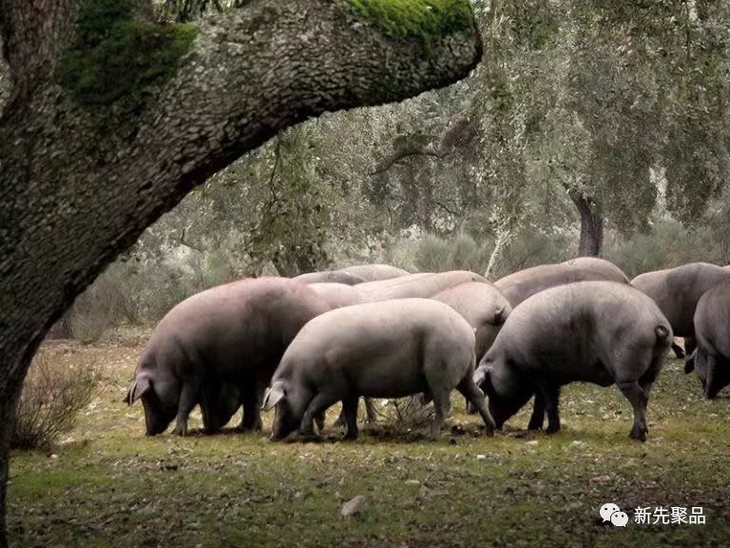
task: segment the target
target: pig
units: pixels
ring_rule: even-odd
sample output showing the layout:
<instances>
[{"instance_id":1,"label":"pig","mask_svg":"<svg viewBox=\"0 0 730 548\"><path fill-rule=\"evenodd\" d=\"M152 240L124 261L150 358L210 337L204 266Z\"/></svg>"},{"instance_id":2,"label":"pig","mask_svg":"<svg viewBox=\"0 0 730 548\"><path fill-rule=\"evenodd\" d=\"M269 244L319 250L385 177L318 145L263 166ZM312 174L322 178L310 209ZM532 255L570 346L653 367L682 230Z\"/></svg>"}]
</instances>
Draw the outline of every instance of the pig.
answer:
<instances>
[{"instance_id":1,"label":"pig","mask_svg":"<svg viewBox=\"0 0 730 548\"><path fill-rule=\"evenodd\" d=\"M581 257L560 263L541 265L519 271L504 277L494 282L494 286L502 292L513 308L532 295L549 288L570 283L582 281L612 281L628 284L629 280L620 269L608 261L602 259L589 257Z\"/></svg>"},{"instance_id":2,"label":"pig","mask_svg":"<svg viewBox=\"0 0 730 548\"><path fill-rule=\"evenodd\" d=\"M488 395L490 411L498 429L535 394L535 401L529 429L542 428L545 411L548 416L548 434L560 430L558 406L560 387L571 382L589 382L603 386L617 385L633 407L634 419L630 437L644 442L648 431L645 415L650 390L659 372L672 340L671 326L654 301L631 286L615 282L589 281L558 286L535 294L513 309L492 346L475 371L475 382Z\"/></svg>"},{"instance_id":3,"label":"pig","mask_svg":"<svg viewBox=\"0 0 730 548\"><path fill-rule=\"evenodd\" d=\"M393 279L362 283L357 288L372 302L406 298L428 298L444 290L466 282L474 282L489 283L486 279L479 275L468 271L451 271L439 273L422 273L412 274Z\"/></svg>"},{"instance_id":4,"label":"pig","mask_svg":"<svg viewBox=\"0 0 730 548\"><path fill-rule=\"evenodd\" d=\"M450 409L450 393L455 387L478 409L489 433L493 433L494 425L482 393L472 381L475 362L473 329L459 314L443 303L427 299L398 299L383 302L362 304L333 310L315 318L305 325L286 351L275 373L264 401L264 409L276 408L271 439L280 440L296 430L305 437L314 436L313 419L338 401L342 401L346 419L345 439L355 439L358 434L356 415L358 397L365 396L384 398L395 398L422 393L434 401L436 414L430 435L437 436Z\"/></svg>"},{"instance_id":5,"label":"pig","mask_svg":"<svg viewBox=\"0 0 730 548\"><path fill-rule=\"evenodd\" d=\"M259 402L262 394L288 345L307 321L329 310L327 303L306 285L283 278L261 278L240 281L212 288L190 297L173 308L160 322L142 354L125 400L130 405L141 398L145 413L147 436L164 432L172 421L176 419L175 434L186 435L189 412L200 403L206 431L214 431L228 421L243 402L244 413L240 428L247 430L260 428Z\"/></svg>"},{"instance_id":6,"label":"pig","mask_svg":"<svg viewBox=\"0 0 730 548\"><path fill-rule=\"evenodd\" d=\"M493 342L496 336L512 309L510 304L501 292L490 283L476 282L466 282L438 293L431 298L444 303L451 307L466 319L475 331L475 348L476 360L479 362Z\"/></svg>"},{"instance_id":7,"label":"pig","mask_svg":"<svg viewBox=\"0 0 730 548\"><path fill-rule=\"evenodd\" d=\"M313 283L308 286L322 298L327 302L328 306L332 309L339 308L345 306L350 306L354 304L361 304L367 301L365 295L355 286L338 283Z\"/></svg>"},{"instance_id":8,"label":"pig","mask_svg":"<svg viewBox=\"0 0 730 548\"><path fill-rule=\"evenodd\" d=\"M685 338L685 353L678 345L672 345L678 358L691 354L695 347L693 320L698 301L703 294L721 281L730 280L730 271L719 266L708 263L697 262L683 265L678 267L644 273L631 280L631 284L654 300L667 318L671 325L675 336Z\"/></svg>"},{"instance_id":9,"label":"pig","mask_svg":"<svg viewBox=\"0 0 730 548\"><path fill-rule=\"evenodd\" d=\"M330 283L315 283L308 286L326 301L330 309L334 309L366 302L365 295L355 287L349 286L344 284ZM371 399L365 397L365 405L368 422L375 422L377 418L377 412L374 404ZM335 426L345 425L344 413L341 413L335 422ZM321 425L324 421L324 417L317 417Z\"/></svg>"},{"instance_id":10,"label":"pig","mask_svg":"<svg viewBox=\"0 0 730 548\"><path fill-rule=\"evenodd\" d=\"M364 278L365 281L377 281L391 279L409 275L409 272L400 268L385 264L373 264L371 265L356 265L347 267L341 270L346 271Z\"/></svg>"},{"instance_id":11,"label":"pig","mask_svg":"<svg viewBox=\"0 0 730 548\"><path fill-rule=\"evenodd\" d=\"M722 389L730 383L730 311L730 281L725 281L716 285L704 293L698 301L693 321L697 347L685 366L685 373L695 370L701 382L704 394L707 399L714 399Z\"/></svg>"},{"instance_id":12,"label":"pig","mask_svg":"<svg viewBox=\"0 0 730 548\"><path fill-rule=\"evenodd\" d=\"M436 294L432 298L450 306L465 318L475 331L475 352L477 363L479 362L493 342L502 325L511 311L511 306L504 296L491 283L473 282L466 282ZM477 412L467 401L466 408L470 414Z\"/></svg>"},{"instance_id":13,"label":"pig","mask_svg":"<svg viewBox=\"0 0 730 548\"><path fill-rule=\"evenodd\" d=\"M348 271L322 271L316 272L302 274L291 279L304 283L335 283L349 285L355 285L360 284L366 281L364 278Z\"/></svg>"}]
</instances>

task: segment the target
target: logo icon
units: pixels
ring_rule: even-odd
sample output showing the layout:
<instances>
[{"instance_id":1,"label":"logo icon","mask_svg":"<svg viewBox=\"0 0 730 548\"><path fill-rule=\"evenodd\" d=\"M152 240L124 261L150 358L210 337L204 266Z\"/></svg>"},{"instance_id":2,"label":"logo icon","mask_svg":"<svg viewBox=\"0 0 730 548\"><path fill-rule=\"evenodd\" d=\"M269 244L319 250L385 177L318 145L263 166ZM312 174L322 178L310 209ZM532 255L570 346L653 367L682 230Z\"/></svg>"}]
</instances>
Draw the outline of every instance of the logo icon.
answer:
<instances>
[{"instance_id":1,"label":"logo icon","mask_svg":"<svg viewBox=\"0 0 730 548\"><path fill-rule=\"evenodd\" d=\"M629 520L628 516L625 512L621 511L616 511L610 515L610 520L613 525L617 527L625 527Z\"/></svg>"},{"instance_id":2,"label":"logo icon","mask_svg":"<svg viewBox=\"0 0 730 548\"><path fill-rule=\"evenodd\" d=\"M614 503L606 503L601 506L599 513L604 523L609 522L618 527L625 527L629 520L628 516L625 512L621 511L620 507Z\"/></svg>"}]
</instances>

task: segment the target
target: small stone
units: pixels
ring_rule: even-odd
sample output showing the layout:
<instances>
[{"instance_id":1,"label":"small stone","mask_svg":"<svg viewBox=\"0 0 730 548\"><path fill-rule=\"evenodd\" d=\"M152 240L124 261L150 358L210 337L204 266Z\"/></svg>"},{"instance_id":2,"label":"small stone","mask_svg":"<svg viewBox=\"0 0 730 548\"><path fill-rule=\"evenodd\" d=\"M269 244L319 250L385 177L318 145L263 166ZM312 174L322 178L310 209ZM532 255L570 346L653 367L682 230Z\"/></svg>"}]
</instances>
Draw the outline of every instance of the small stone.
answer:
<instances>
[{"instance_id":1,"label":"small stone","mask_svg":"<svg viewBox=\"0 0 730 548\"><path fill-rule=\"evenodd\" d=\"M477 460L486 460L486 455L482 454L477 454L476 457Z\"/></svg>"},{"instance_id":2,"label":"small stone","mask_svg":"<svg viewBox=\"0 0 730 548\"><path fill-rule=\"evenodd\" d=\"M365 497L361 495L359 495L342 505L341 514L342 518L347 518L353 516L362 512L366 508L367 504Z\"/></svg>"},{"instance_id":3,"label":"small stone","mask_svg":"<svg viewBox=\"0 0 730 548\"><path fill-rule=\"evenodd\" d=\"M526 445L531 446L537 446L539 442L536 440L526 441Z\"/></svg>"},{"instance_id":4,"label":"small stone","mask_svg":"<svg viewBox=\"0 0 730 548\"><path fill-rule=\"evenodd\" d=\"M573 450L577 450L585 448L586 444L587 443L577 440L575 440L568 445L568 448Z\"/></svg>"},{"instance_id":5,"label":"small stone","mask_svg":"<svg viewBox=\"0 0 730 548\"><path fill-rule=\"evenodd\" d=\"M51 459L58 459L58 455L54 453L53 452L50 456Z\"/></svg>"},{"instance_id":6,"label":"small stone","mask_svg":"<svg viewBox=\"0 0 730 548\"><path fill-rule=\"evenodd\" d=\"M409 479L404 483L411 485L420 485L421 482L419 480L413 479Z\"/></svg>"}]
</instances>

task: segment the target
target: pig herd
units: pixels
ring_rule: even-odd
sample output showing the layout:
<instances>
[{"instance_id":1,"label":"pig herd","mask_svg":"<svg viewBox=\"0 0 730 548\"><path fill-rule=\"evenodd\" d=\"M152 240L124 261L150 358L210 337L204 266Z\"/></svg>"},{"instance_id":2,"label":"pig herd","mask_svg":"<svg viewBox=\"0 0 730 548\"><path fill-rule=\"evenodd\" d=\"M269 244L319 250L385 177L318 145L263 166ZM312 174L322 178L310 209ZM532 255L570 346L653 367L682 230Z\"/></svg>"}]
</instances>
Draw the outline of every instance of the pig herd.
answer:
<instances>
[{"instance_id":1,"label":"pig herd","mask_svg":"<svg viewBox=\"0 0 730 548\"><path fill-rule=\"evenodd\" d=\"M706 398L714 398L730 379L730 269L702 262L643 274L630 281L618 267L600 258L579 258L557 264L541 265L512 274L492 283L470 271L412 274L390 265L365 265L286 278L248 279L208 289L179 303L159 323L140 359L125 401L130 405L141 398L149 436L164 432L174 420L174 434L186 435L189 413L199 404L206 434L220 430L242 406L241 431L262 429L260 411L275 409L271 438L278 441L295 431L307 439L323 428L326 409L341 401L340 423L348 440L358 436L357 413L359 398L364 397L369 421L376 415L371 398L396 398L418 394L423 402L433 401L435 411L431 434L436 438L450 410L450 395L455 388L464 397L469 408L480 415L489 436L533 398L529 429L546 428L548 434L560 430L559 399L561 386L576 381L608 386L615 384L634 409L631 438L644 441L647 433L646 410L650 392L670 348L686 359L685 372L697 371ZM684 337L685 350L674 343L674 337Z\"/></svg>"}]
</instances>

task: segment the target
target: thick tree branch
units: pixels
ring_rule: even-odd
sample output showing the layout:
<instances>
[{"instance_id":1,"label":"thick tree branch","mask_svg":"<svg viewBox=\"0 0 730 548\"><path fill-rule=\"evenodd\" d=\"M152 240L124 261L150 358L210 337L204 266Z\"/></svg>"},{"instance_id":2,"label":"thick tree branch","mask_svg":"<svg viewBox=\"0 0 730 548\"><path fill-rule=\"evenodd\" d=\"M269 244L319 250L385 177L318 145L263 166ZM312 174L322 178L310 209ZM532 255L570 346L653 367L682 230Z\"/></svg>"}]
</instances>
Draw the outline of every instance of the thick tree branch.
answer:
<instances>
[{"instance_id":1,"label":"thick tree branch","mask_svg":"<svg viewBox=\"0 0 730 548\"><path fill-rule=\"evenodd\" d=\"M423 35L388 36L375 24L361 18L346 0L261 0L202 23L190 53L182 59L176 74L165 83L129 91L140 98L131 110L126 96L102 107L85 105L58 75L64 65L63 46L73 42L78 0L0 0L0 29L14 82L11 97L0 119L0 327L0 531L0 545L4 544L4 484L7 472L7 442L20 387L31 358L47 330L73 300L117 254L128 248L145 228L173 206L198 183L285 128L326 111L396 101L463 78L481 57L480 39L473 24L435 34L433 28Z\"/></svg>"}]
</instances>

